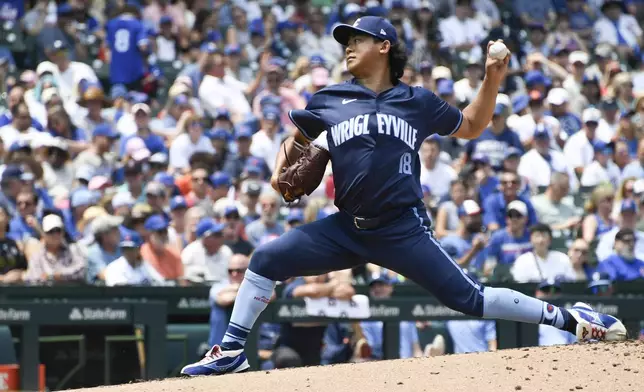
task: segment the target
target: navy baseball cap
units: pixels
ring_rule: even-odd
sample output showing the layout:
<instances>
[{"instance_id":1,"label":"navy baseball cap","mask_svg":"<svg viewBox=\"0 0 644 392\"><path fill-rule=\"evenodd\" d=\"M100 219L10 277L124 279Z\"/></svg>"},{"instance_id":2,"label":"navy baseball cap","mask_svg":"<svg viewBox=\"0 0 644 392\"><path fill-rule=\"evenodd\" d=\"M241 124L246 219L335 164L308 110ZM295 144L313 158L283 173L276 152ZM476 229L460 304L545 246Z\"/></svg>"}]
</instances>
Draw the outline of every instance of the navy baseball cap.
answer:
<instances>
[{"instance_id":1,"label":"navy baseball cap","mask_svg":"<svg viewBox=\"0 0 644 392\"><path fill-rule=\"evenodd\" d=\"M356 34L366 34L383 41L388 40L392 44L397 43L398 39L395 27L385 18L377 16L365 16L357 19L352 25L344 24L340 24L333 29L333 38L342 45L347 47L350 36Z\"/></svg>"},{"instance_id":2,"label":"navy baseball cap","mask_svg":"<svg viewBox=\"0 0 644 392\"><path fill-rule=\"evenodd\" d=\"M150 231L157 231L166 230L169 225L165 217L160 214L156 214L151 216L145 220L144 225L145 230Z\"/></svg>"},{"instance_id":3,"label":"navy baseball cap","mask_svg":"<svg viewBox=\"0 0 644 392\"><path fill-rule=\"evenodd\" d=\"M103 136L107 137L111 139L115 139L120 137L120 134L111 128L109 125L105 124L100 124L94 129L93 133L93 137L102 136Z\"/></svg>"},{"instance_id":4,"label":"navy baseball cap","mask_svg":"<svg viewBox=\"0 0 644 392\"><path fill-rule=\"evenodd\" d=\"M262 111L262 115L265 120L275 121L279 121L281 113L281 111L279 107L270 105L271 106L266 106Z\"/></svg>"},{"instance_id":5,"label":"navy baseball cap","mask_svg":"<svg viewBox=\"0 0 644 392\"><path fill-rule=\"evenodd\" d=\"M593 142L593 146L594 152L599 153L601 153L606 155L610 155L614 152L614 147L613 143L607 143L603 141L599 140Z\"/></svg>"},{"instance_id":6,"label":"navy baseball cap","mask_svg":"<svg viewBox=\"0 0 644 392\"><path fill-rule=\"evenodd\" d=\"M224 172L220 171L218 171L209 177L210 182L213 187L226 186L231 186L232 182L229 175Z\"/></svg>"},{"instance_id":7,"label":"navy baseball cap","mask_svg":"<svg viewBox=\"0 0 644 392\"><path fill-rule=\"evenodd\" d=\"M173 211L180 208L187 209L187 203L184 197L182 196L174 196L170 201L170 210Z\"/></svg>"},{"instance_id":8,"label":"navy baseball cap","mask_svg":"<svg viewBox=\"0 0 644 392\"><path fill-rule=\"evenodd\" d=\"M142 239L139 234L133 231L129 231L125 236L123 236L120 242L119 246L122 248L138 248L143 245L143 243Z\"/></svg>"},{"instance_id":9,"label":"navy baseball cap","mask_svg":"<svg viewBox=\"0 0 644 392\"><path fill-rule=\"evenodd\" d=\"M550 130L542 123L538 124L537 125L534 132L534 138L537 139L550 139Z\"/></svg>"},{"instance_id":10,"label":"navy baseball cap","mask_svg":"<svg viewBox=\"0 0 644 392\"><path fill-rule=\"evenodd\" d=\"M230 113L228 109L224 108L218 108L216 111L214 118L216 120L223 118L227 120L230 120Z\"/></svg>"},{"instance_id":11,"label":"navy baseball cap","mask_svg":"<svg viewBox=\"0 0 644 392\"><path fill-rule=\"evenodd\" d=\"M253 135L253 132L250 126L246 124L242 124L237 127L235 134L235 138L238 140L244 138L250 139Z\"/></svg>"},{"instance_id":12,"label":"navy baseball cap","mask_svg":"<svg viewBox=\"0 0 644 392\"><path fill-rule=\"evenodd\" d=\"M236 216L238 219L240 215L238 208L234 205L229 205L225 207L223 216L226 217Z\"/></svg>"},{"instance_id":13,"label":"navy baseball cap","mask_svg":"<svg viewBox=\"0 0 644 392\"><path fill-rule=\"evenodd\" d=\"M390 278L386 273L376 273L370 277L368 281L368 285L371 285L375 283L379 283L392 284L394 283L394 279Z\"/></svg>"},{"instance_id":14,"label":"navy baseball cap","mask_svg":"<svg viewBox=\"0 0 644 392\"><path fill-rule=\"evenodd\" d=\"M247 174L261 175L263 171L261 166L259 164L252 162L247 162L244 167L243 171Z\"/></svg>"},{"instance_id":15,"label":"navy baseball cap","mask_svg":"<svg viewBox=\"0 0 644 392\"><path fill-rule=\"evenodd\" d=\"M527 86L530 87L535 85L539 85L550 86L552 83L550 79L544 75L541 71L535 70L527 72L524 76L524 79Z\"/></svg>"},{"instance_id":16,"label":"navy baseball cap","mask_svg":"<svg viewBox=\"0 0 644 392\"><path fill-rule=\"evenodd\" d=\"M221 223L217 223L214 219L210 218L204 218L197 224L196 228L195 233L198 238L203 238L215 234L221 233L225 229L225 224Z\"/></svg>"},{"instance_id":17,"label":"navy baseball cap","mask_svg":"<svg viewBox=\"0 0 644 392\"><path fill-rule=\"evenodd\" d=\"M15 165L11 165L6 167L2 173L2 182L12 179L20 179L24 172L20 166Z\"/></svg>"},{"instance_id":18,"label":"navy baseball cap","mask_svg":"<svg viewBox=\"0 0 644 392\"><path fill-rule=\"evenodd\" d=\"M622 213L627 212L631 212L636 213L638 208L637 209L637 205L634 200L628 199L626 199L622 201L620 211Z\"/></svg>"},{"instance_id":19,"label":"navy baseball cap","mask_svg":"<svg viewBox=\"0 0 644 392\"><path fill-rule=\"evenodd\" d=\"M525 109L529 105L529 101L530 99L528 95L523 94L518 96L517 96L512 99L512 108L514 113L517 113Z\"/></svg>"},{"instance_id":20,"label":"navy baseball cap","mask_svg":"<svg viewBox=\"0 0 644 392\"><path fill-rule=\"evenodd\" d=\"M212 140L225 140L225 141L229 140L230 136L229 132L225 129L221 128L216 128L218 129L214 129L207 133L207 137Z\"/></svg>"},{"instance_id":21,"label":"navy baseball cap","mask_svg":"<svg viewBox=\"0 0 644 392\"><path fill-rule=\"evenodd\" d=\"M323 67L325 66L325 62L324 58L320 55L312 55L309 60L309 65L311 68L316 67Z\"/></svg>"},{"instance_id":22,"label":"navy baseball cap","mask_svg":"<svg viewBox=\"0 0 644 392\"><path fill-rule=\"evenodd\" d=\"M171 16L165 15L160 18L159 23L160 25L167 24L172 24L173 22L173 20Z\"/></svg>"}]
</instances>

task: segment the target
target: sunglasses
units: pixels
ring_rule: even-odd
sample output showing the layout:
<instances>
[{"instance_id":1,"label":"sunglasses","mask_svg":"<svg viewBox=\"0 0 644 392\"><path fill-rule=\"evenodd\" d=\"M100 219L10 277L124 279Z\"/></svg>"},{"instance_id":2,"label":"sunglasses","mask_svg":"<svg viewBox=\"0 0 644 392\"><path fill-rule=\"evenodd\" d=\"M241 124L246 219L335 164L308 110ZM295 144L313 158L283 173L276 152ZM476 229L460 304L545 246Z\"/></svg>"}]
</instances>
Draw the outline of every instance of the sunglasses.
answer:
<instances>
[{"instance_id":1,"label":"sunglasses","mask_svg":"<svg viewBox=\"0 0 644 392\"><path fill-rule=\"evenodd\" d=\"M247 268L239 268L235 269L228 269L228 273L230 274L235 273L245 273L246 269Z\"/></svg>"}]
</instances>

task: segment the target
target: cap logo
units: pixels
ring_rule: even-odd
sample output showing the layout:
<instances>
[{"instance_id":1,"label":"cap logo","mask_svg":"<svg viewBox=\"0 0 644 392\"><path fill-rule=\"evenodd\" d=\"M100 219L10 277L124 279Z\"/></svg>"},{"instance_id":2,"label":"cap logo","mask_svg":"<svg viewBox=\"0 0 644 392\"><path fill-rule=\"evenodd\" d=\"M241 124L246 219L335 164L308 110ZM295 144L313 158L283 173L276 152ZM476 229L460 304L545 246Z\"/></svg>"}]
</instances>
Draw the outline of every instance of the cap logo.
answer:
<instances>
[{"instance_id":1,"label":"cap logo","mask_svg":"<svg viewBox=\"0 0 644 392\"><path fill-rule=\"evenodd\" d=\"M361 20L361 18L359 18L354 22L353 27L357 27L359 24Z\"/></svg>"},{"instance_id":2,"label":"cap logo","mask_svg":"<svg viewBox=\"0 0 644 392\"><path fill-rule=\"evenodd\" d=\"M381 35L387 35L385 31L383 30L385 29L381 29L380 32Z\"/></svg>"}]
</instances>

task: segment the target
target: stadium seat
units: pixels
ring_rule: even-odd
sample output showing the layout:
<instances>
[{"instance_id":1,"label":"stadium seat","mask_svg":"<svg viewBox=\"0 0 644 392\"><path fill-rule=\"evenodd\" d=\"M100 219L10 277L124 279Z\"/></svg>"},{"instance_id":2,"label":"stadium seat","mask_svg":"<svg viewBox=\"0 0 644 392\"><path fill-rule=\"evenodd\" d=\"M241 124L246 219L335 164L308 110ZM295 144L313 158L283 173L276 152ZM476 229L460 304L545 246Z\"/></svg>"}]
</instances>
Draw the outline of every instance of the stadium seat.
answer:
<instances>
[{"instance_id":1,"label":"stadium seat","mask_svg":"<svg viewBox=\"0 0 644 392\"><path fill-rule=\"evenodd\" d=\"M10 327L2 325L4 326L0 326L0 365L14 364L18 363L11 332Z\"/></svg>"}]
</instances>

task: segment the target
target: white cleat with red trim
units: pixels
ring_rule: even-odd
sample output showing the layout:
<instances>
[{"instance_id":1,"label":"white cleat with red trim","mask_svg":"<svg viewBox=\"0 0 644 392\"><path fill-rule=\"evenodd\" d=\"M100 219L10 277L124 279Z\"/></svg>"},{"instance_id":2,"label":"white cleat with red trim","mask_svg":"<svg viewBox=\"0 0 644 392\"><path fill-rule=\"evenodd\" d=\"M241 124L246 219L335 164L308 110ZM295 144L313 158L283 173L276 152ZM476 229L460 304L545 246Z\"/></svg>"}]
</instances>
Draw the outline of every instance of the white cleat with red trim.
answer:
<instances>
[{"instance_id":1,"label":"white cleat with red trim","mask_svg":"<svg viewBox=\"0 0 644 392\"><path fill-rule=\"evenodd\" d=\"M579 341L619 341L626 340L627 336L626 328L620 320L610 315L601 313L594 311L590 305L582 302L577 302L572 308L568 310L578 323L576 330L576 336Z\"/></svg>"}]
</instances>

